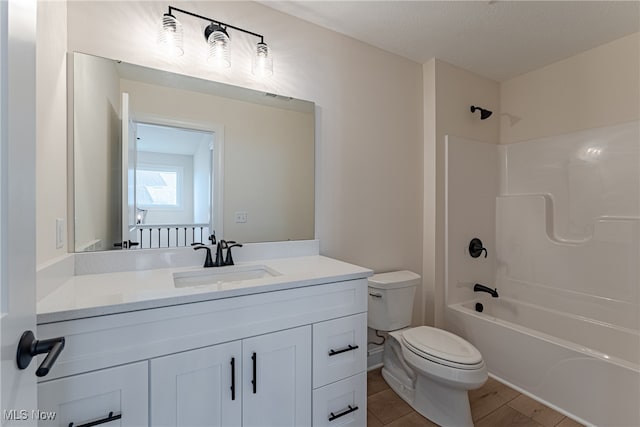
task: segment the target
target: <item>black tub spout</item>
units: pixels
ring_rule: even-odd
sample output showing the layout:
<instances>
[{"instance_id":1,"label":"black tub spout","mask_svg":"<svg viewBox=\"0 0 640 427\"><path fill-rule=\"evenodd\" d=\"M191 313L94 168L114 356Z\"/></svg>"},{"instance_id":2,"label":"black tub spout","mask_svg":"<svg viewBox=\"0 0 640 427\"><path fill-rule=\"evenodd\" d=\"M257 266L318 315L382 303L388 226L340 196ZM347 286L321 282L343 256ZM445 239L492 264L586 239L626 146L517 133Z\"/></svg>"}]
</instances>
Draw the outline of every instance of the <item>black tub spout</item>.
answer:
<instances>
[{"instance_id":1,"label":"black tub spout","mask_svg":"<svg viewBox=\"0 0 640 427\"><path fill-rule=\"evenodd\" d=\"M489 293L492 297L496 298L499 296L497 290L498 289L492 289L484 285L476 283L473 288L474 292L485 292Z\"/></svg>"}]
</instances>

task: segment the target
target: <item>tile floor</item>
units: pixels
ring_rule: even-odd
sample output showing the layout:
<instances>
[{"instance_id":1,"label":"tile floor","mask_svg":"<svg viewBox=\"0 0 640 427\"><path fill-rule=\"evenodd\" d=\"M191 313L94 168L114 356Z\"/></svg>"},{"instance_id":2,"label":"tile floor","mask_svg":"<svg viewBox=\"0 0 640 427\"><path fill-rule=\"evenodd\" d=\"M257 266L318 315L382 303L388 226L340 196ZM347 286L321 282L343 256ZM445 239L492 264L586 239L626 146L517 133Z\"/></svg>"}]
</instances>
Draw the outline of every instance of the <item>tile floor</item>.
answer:
<instances>
[{"instance_id":1,"label":"tile floor","mask_svg":"<svg viewBox=\"0 0 640 427\"><path fill-rule=\"evenodd\" d=\"M473 421L476 427L578 427L582 425L489 377L486 384L479 389L471 391L469 396ZM382 377L380 369L368 372L367 381L367 404L368 408L367 427L399 427L438 426L416 412L390 389Z\"/></svg>"}]
</instances>

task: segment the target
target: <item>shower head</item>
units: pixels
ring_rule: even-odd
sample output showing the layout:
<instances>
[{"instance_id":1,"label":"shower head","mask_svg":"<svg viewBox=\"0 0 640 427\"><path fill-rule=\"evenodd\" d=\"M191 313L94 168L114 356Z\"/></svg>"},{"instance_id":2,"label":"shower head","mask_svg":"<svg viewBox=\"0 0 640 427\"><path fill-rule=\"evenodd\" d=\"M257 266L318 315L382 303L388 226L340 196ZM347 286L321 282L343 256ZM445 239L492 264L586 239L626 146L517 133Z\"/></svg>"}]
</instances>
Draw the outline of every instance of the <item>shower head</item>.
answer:
<instances>
[{"instance_id":1,"label":"shower head","mask_svg":"<svg viewBox=\"0 0 640 427\"><path fill-rule=\"evenodd\" d=\"M479 110L481 114L481 120L485 120L491 116L492 115L492 111L485 109L484 109L480 107L472 106L471 105L470 110L472 113L476 111L477 110Z\"/></svg>"}]
</instances>

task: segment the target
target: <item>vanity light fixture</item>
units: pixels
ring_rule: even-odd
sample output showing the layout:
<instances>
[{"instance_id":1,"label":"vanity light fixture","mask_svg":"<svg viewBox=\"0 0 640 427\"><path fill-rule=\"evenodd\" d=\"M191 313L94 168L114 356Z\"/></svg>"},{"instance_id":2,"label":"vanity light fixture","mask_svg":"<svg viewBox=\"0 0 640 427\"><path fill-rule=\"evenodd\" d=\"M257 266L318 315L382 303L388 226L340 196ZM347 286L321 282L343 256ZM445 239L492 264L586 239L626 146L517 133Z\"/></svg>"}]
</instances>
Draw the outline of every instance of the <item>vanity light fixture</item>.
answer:
<instances>
[{"instance_id":1,"label":"vanity light fixture","mask_svg":"<svg viewBox=\"0 0 640 427\"><path fill-rule=\"evenodd\" d=\"M261 39L257 44L252 62L252 73L259 77L273 75L273 60L271 52L264 40L264 36L226 23L171 6L169 6L167 12L163 16L158 42L166 53L175 56L180 56L184 54L183 43L183 32L182 25L176 18L172 12L178 12L210 22L204 31L204 36L208 46L208 54L207 61L219 68L229 68L231 64L230 55L230 39L228 30L232 29Z\"/></svg>"}]
</instances>

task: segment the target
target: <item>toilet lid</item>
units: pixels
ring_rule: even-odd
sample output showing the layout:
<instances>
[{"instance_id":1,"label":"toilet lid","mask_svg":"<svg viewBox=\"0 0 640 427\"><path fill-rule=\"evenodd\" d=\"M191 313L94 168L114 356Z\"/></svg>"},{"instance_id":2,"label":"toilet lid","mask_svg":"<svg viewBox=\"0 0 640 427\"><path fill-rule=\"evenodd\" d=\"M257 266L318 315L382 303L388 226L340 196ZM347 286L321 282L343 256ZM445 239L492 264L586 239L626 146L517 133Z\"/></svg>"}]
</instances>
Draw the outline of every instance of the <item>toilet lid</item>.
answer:
<instances>
[{"instance_id":1,"label":"toilet lid","mask_svg":"<svg viewBox=\"0 0 640 427\"><path fill-rule=\"evenodd\" d=\"M482 356L478 350L471 344L462 338L458 336L443 330L426 326L421 326L407 330L402 333L403 340L409 349L418 355L425 358L444 365L465 369L473 369L482 364Z\"/></svg>"}]
</instances>

